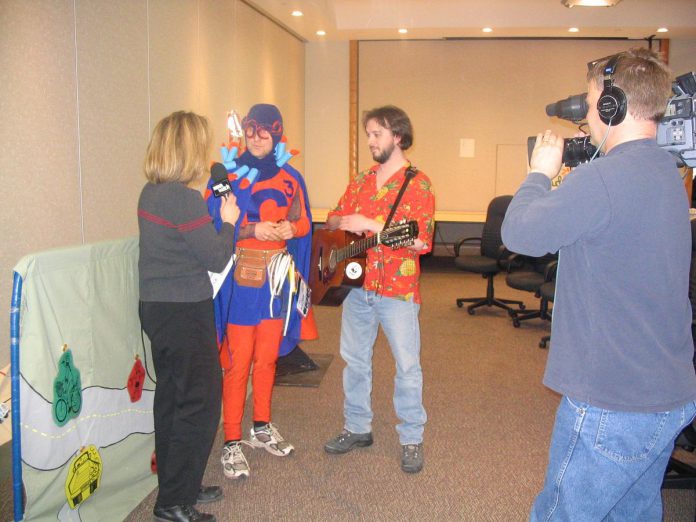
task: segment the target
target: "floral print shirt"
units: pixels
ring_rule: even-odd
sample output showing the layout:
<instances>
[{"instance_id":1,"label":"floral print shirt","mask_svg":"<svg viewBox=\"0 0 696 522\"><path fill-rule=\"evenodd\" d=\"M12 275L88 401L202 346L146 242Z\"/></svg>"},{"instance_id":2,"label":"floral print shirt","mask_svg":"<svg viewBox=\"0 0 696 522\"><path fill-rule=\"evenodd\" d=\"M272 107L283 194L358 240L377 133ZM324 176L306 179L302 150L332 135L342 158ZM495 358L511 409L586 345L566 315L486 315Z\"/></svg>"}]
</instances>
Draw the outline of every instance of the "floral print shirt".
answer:
<instances>
[{"instance_id":1,"label":"floral print shirt","mask_svg":"<svg viewBox=\"0 0 696 522\"><path fill-rule=\"evenodd\" d=\"M404 248L393 249L384 245L379 245L367 251L366 271L363 289L388 297L420 303L419 281L420 269L419 256L431 250L434 227L434 196L429 178L420 171L411 179L393 218L391 224L402 220L418 222L418 238L425 243L424 249L418 252ZM329 216L343 216L357 213L383 223L388 216L404 181L407 164L388 179L386 183L378 190L376 184L377 165L357 174L351 181L335 209L329 212Z\"/></svg>"}]
</instances>

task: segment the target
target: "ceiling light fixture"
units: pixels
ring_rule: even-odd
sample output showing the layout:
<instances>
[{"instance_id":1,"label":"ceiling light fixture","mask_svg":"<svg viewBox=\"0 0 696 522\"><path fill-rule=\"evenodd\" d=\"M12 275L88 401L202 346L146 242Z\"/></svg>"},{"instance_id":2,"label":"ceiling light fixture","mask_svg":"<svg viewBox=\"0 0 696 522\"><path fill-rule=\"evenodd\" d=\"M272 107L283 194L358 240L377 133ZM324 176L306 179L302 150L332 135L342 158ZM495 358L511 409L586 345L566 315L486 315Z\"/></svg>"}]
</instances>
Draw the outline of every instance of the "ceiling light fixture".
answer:
<instances>
[{"instance_id":1,"label":"ceiling light fixture","mask_svg":"<svg viewBox=\"0 0 696 522\"><path fill-rule=\"evenodd\" d=\"M316 30L316 35L321 36L325 36L326 34L327 33L323 30L318 30L317 32Z\"/></svg>"},{"instance_id":2,"label":"ceiling light fixture","mask_svg":"<svg viewBox=\"0 0 696 522\"><path fill-rule=\"evenodd\" d=\"M398 29L398 31L400 34L407 34L408 32L409 31L405 28L402 28Z\"/></svg>"},{"instance_id":3,"label":"ceiling light fixture","mask_svg":"<svg viewBox=\"0 0 696 522\"><path fill-rule=\"evenodd\" d=\"M303 16L303 12L299 10L295 10L291 12L291 15L295 17L299 17Z\"/></svg>"},{"instance_id":4,"label":"ceiling light fixture","mask_svg":"<svg viewBox=\"0 0 696 522\"><path fill-rule=\"evenodd\" d=\"M490 33L493 32L493 29L489 27L484 27L482 30L482 32L486 33Z\"/></svg>"},{"instance_id":5,"label":"ceiling light fixture","mask_svg":"<svg viewBox=\"0 0 696 522\"><path fill-rule=\"evenodd\" d=\"M659 33L664 33L668 32L668 28L664 27L661 27L656 30Z\"/></svg>"},{"instance_id":6,"label":"ceiling light fixture","mask_svg":"<svg viewBox=\"0 0 696 522\"><path fill-rule=\"evenodd\" d=\"M561 3L565 6L569 8L578 6L595 7L610 7L614 6L622 0L561 0Z\"/></svg>"},{"instance_id":7,"label":"ceiling light fixture","mask_svg":"<svg viewBox=\"0 0 696 522\"><path fill-rule=\"evenodd\" d=\"M575 27L572 27L568 29L568 32L575 33L579 32L579 28Z\"/></svg>"}]
</instances>

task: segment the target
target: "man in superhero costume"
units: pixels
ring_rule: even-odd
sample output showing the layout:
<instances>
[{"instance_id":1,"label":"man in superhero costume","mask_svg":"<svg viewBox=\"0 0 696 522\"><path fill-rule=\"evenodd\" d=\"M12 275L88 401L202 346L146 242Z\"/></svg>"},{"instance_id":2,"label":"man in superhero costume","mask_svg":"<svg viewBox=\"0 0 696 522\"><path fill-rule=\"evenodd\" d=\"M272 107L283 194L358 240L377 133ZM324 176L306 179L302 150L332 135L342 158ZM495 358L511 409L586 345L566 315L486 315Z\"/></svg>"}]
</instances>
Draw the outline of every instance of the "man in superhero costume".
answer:
<instances>
[{"instance_id":1,"label":"man in superhero costume","mask_svg":"<svg viewBox=\"0 0 696 522\"><path fill-rule=\"evenodd\" d=\"M286 162L293 155L285 150L282 115L276 106L268 104L258 104L253 106L241 123L247 148L238 159L233 146L222 148L223 161L228 170L228 178L240 209L240 216L235 228L236 258L234 269L227 277L215 299L217 328L220 341L220 358L223 371L223 420L225 440L221 459L225 476L232 479L249 476L249 466L242 450L242 444L264 449L276 456L287 456L295 448L281 436L275 425L271 423L271 403L277 357L290 352L300 339L316 338L316 330L310 308L305 314L300 288L308 278L309 262L311 251L311 215L306 188L301 174ZM249 441L243 441L241 424L244 413L248 377L252 363L253 424ZM219 222L220 199L208 194L208 206L215 223Z\"/></svg>"}]
</instances>

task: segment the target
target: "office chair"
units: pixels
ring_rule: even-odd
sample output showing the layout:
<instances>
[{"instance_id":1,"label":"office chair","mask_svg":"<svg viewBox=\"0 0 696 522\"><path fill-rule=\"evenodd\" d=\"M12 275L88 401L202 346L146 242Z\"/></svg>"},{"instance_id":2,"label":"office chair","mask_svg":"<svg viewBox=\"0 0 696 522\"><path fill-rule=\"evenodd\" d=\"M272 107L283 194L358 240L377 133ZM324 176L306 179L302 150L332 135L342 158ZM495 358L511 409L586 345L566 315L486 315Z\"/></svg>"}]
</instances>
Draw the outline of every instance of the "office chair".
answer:
<instances>
[{"instance_id":1,"label":"office chair","mask_svg":"<svg viewBox=\"0 0 696 522\"><path fill-rule=\"evenodd\" d=\"M506 210L513 196L496 196L489 204L485 221L480 238L476 237L466 238L461 240L455 244L455 265L461 270L481 274L487 281L487 293L485 297L467 298L456 298L456 305L461 308L465 302L473 303L466 308L469 314L474 315L474 310L482 306L503 308L511 315L516 311L509 305L516 305L520 310L524 310L524 305L521 301L496 298L494 294L494 278L496 274L507 270L508 260L512 253L506 249L502 242L501 235L501 229ZM468 243L480 243L480 254L460 254L461 247Z\"/></svg>"},{"instance_id":2,"label":"office chair","mask_svg":"<svg viewBox=\"0 0 696 522\"><path fill-rule=\"evenodd\" d=\"M691 489L696 490L696 467L678 459L672 455L669 460L666 468L662 486L663 489ZM679 447L687 451L693 452L696 448L696 419L682 431L675 441L675 448ZM694 253L692 250L692 270L690 287L693 288L694 280ZM696 324L692 323L692 335L696 340ZM693 310L695 297L690 294ZM694 366L696 371L696 357L695 355Z\"/></svg>"},{"instance_id":3,"label":"office chair","mask_svg":"<svg viewBox=\"0 0 696 522\"><path fill-rule=\"evenodd\" d=\"M662 489L692 489L696 490L696 467L686 463L673 456L669 459L662 485ZM696 444L696 433L693 423L684 429L675 442L675 447L680 447L688 451L693 452Z\"/></svg>"},{"instance_id":4,"label":"office chair","mask_svg":"<svg viewBox=\"0 0 696 522\"><path fill-rule=\"evenodd\" d=\"M547 311L545 319L551 321L552 317L552 311L548 309L548 304L553 302L555 293L555 280L543 282L539 289L539 292L542 302L545 302ZM539 343L539 348L546 349L551 338L550 334L542 337Z\"/></svg>"},{"instance_id":5,"label":"office chair","mask_svg":"<svg viewBox=\"0 0 696 522\"><path fill-rule=\"evenodd\" d=\"M515 257L511 258L508 268L508 272L506 276L506 284L513 289L531 292L540 299L540 304L538 309L532 310L527 310L520 312L516 311L511 314L512 322L514 327L519 327L522 321L537 318L545 320L550 320L550 315L548 315L548 301L540 296L539 292L540 288L546 280L546 272L550 263L557 263L557 254L550 254L545 256L540 257L518 256L521 261L517 262ZM520 265L524 268L519 269L515 269L515 265Z\"/></svg>"},{"instance_id":6,"label":"office chair","mask_svg":"<svg viewBox=\"0 0 696 522\"><path fill-rule=\"evenodd\" d=\"M544 319L550 321L552 320L552 311L549 307L549 303L553 303L555 295L556 274L558 263L557 254L555 259L547 264L544 271L544 283L540 286L538 291L541 302L540 308L544 308L546 312ZM551 338L550 334L541 338L539 344L539 348L546 349Z\"/></svg>"}]
</instances>

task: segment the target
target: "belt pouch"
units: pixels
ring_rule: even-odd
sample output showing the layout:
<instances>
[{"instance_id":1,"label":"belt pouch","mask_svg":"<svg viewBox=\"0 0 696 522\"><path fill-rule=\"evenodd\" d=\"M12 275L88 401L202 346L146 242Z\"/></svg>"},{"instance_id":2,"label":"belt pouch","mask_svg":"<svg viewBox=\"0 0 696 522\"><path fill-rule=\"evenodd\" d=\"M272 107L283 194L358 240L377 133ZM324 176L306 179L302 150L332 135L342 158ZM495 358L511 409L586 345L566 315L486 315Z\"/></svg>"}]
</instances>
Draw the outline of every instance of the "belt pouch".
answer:
<instances>
[{"instance_id":1,"label":"belt pouch","mask_svg":"<svg viewBox=\"0 0 696 522\"><path fill-rule=\"evenodd\" d=\"M260 288L265 284L267 276L267 267L266 260L264 255L255 256L251 256L241 253L240 257L238 258L234 273L234 279L240 286Z\"/></svg>"}]
</instances>

